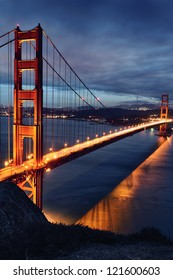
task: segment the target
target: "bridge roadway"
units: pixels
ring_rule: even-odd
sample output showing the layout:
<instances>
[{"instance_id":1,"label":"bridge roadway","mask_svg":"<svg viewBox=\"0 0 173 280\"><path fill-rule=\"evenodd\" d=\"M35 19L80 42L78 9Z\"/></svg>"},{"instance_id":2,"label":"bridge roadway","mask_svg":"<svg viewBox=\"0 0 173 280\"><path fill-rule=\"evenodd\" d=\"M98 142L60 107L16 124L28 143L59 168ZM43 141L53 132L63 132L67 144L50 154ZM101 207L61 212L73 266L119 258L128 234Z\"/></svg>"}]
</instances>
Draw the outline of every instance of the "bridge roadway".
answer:
<instances>
[{"instance_id":1,"label":"bridge roadway","mask_svg":"<svg viewBox=\"0 0 173 280\"><path fill-rule=\"evenodd\" d=\"M101 147L108 144L124 138L146 129L165 123L165 120L157 120L159 121L154 121L146 123L138 124L140 125L129 126L125 128L120 128L120 130L110 131L110 134L107 134L85 142L79 143L75 145L70 147L66 147L58 151L48 153L43 156L43 161L37 168L34 163L33 159L25 161L22 165L18 166L13 166L13 165L0 169L0 181L3 181L11 178L11 177L35 170L44 169L45 171L49 171L53 168L64 163L72 160L78 157L88 153ZM172 119L168 119L166 123L173 122Z\"/></svg>"}]
</instances>

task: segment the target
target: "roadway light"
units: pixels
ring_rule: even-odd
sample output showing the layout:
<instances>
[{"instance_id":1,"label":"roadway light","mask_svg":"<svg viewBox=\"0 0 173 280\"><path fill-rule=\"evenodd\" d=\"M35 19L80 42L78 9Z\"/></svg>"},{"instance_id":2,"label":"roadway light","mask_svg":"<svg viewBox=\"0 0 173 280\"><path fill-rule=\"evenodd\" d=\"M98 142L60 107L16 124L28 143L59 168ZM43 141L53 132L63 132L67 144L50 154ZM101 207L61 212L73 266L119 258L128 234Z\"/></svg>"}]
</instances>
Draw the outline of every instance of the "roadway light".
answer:
<instances>
[{"instance_id":1,"label":"roadway light","mask_svg":"<svg viewBox=\"0 0 173 280\"><path fill-rule=\"evenodd\" d=\"M67 143L66 144L65 142L64 147L67 147Z\"/></svg>"},{"instance_id":2,"label":"roadway light","mask_svg":"<svg viewBox=\"0 0 173 280\"><path fill-rule=\"evenodd\" d=\"M50 172L52 170L49 168L45 168L45 172Z\"/></svg>"},{"instance_id":3,"label":"roadway light","mask_svg":"<svg viewBox=\"0 0 173 280\"><path fill-rule=\"evenodd\" d=\"M79 139L75 142L79 143L81 141Z\"/></svg>"},{"instance_id":4,"label":"roadway light","mask_svg":"<svg viewBox=\"0 0 173 280\"><path fill-rule=\"evenodd\" d=\"M5 161L4 164L6 168L9 164L8 161Z\"/></svg>"},{"instance_id":5,"label":"roadway light","mask_svg":"<svg viewBox=\"0 0 173 280\"><path fill-rule=\"evenodd\" d=\"M91 137L87 137L87 140L91 139L89 138Z\"/></svg>"},{"instance_id":6,"label":"roadway light","mask_svg":"<svg viewBox=\"0 0 173 280\"><path fill-rule=\"evenodd\" d=\"M27 159L32 159L33 158L33 154L29 154L27 157Z\"/></svg>"},{"instance_id":7,"label":"roadway light","mask_svg":"<svg viewBox=\"0 0 173 280\"><path fill-rule=\"evenodd\" d=\"M53 148L51 146L49 149L49 152L52 152L53 150Z\"/></svg>"}]
</instances>

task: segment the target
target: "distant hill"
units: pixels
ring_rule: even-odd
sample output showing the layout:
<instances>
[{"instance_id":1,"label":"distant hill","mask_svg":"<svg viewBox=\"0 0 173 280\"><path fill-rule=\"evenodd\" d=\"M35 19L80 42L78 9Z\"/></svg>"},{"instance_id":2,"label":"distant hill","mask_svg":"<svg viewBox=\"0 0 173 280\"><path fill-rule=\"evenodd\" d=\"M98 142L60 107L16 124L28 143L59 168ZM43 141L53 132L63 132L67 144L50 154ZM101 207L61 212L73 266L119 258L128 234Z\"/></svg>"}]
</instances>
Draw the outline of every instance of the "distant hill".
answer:
<instances>
[{"instance_id":1,"label":"distant hill","mask_svg":"<svg viewBox=\"0 0 173 280\"><path fill-rule=\"evenodd\" d=\"M147 102L137 101L139 102L124 102L114 107L114 108L118 108L132 110L159 110L160 106L160 104L154 104Z\"/></svg>"}]
</instances>

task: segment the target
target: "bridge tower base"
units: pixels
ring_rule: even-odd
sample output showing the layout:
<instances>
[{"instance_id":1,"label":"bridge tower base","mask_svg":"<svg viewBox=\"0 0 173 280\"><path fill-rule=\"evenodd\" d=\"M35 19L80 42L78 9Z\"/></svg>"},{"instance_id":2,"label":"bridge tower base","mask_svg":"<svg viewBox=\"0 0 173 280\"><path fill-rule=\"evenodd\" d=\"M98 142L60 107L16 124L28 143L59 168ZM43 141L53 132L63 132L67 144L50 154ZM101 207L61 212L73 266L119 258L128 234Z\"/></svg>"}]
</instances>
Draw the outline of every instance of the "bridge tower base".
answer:
<instances>
[{"instance_id":1,"label":"bridge tower base","mask_svg":"<svg viewBox=\"0 0 173 280\"><path fill-rule=\"evenodd\" d=\"M34 170L36 171L29 172L24 175L20 177L13 178L13 180L12 181L20 187L35 204L41 209L42 209L42 188L43 174L43 170Z\"/></svg>"}]
</instances>

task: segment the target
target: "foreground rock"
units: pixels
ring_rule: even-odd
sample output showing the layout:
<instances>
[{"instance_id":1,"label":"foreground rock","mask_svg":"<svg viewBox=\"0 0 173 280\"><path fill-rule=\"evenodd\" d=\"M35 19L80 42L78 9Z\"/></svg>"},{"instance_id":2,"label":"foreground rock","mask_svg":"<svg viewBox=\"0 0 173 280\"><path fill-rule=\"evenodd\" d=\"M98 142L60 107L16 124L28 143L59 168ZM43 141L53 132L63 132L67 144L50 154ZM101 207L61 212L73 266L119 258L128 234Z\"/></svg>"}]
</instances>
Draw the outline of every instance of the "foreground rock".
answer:
<instances>
[{"instance_id":1,"label":"foreground rock","mask_svg":"<svg viewBox=\"0 0 173 280\"><path fill-rule=\"evenodd\" d=\"M173 246L171 245L167 245L153 244L149 242L138 242L135 244L131 244L115 245L117 246L111 245L111 246L103 244L97 244L87 245L73 253L66 256L62 259L75 260L173 260Z\"/></svg>"},{"instance_id":2,"label":"foreground rock","mask_svg":"<svg viewBox=\"0 0 173 280\"><path fill-rule=\"evenodd\" d=\"M23 191L11 182L2 182L0 185L0 259L82 259L151 259L173 259L173 242L161 233L158 229L152 228L146 228L137 233L126 235L115 234L111 232L96 230L78 225L73 225L53 224L48 222L42 212L28 198Z\"/></svg>"},{"instance_id":3,"label":"foreground rock","mask_svg":"<svg viewBox=\"0 0 173 280\"><path fill-rule=\"evenodd\" d=\"M38 207L32 203L32 202L21 189L11 182L1 182L0 185L0 246L6 247L10 246L17 240L19 241L23 239L27 239L29 234L35 227L39 225L43 226L49 223L48 222L43 214Z\"/></svg>"}]
</instances>

